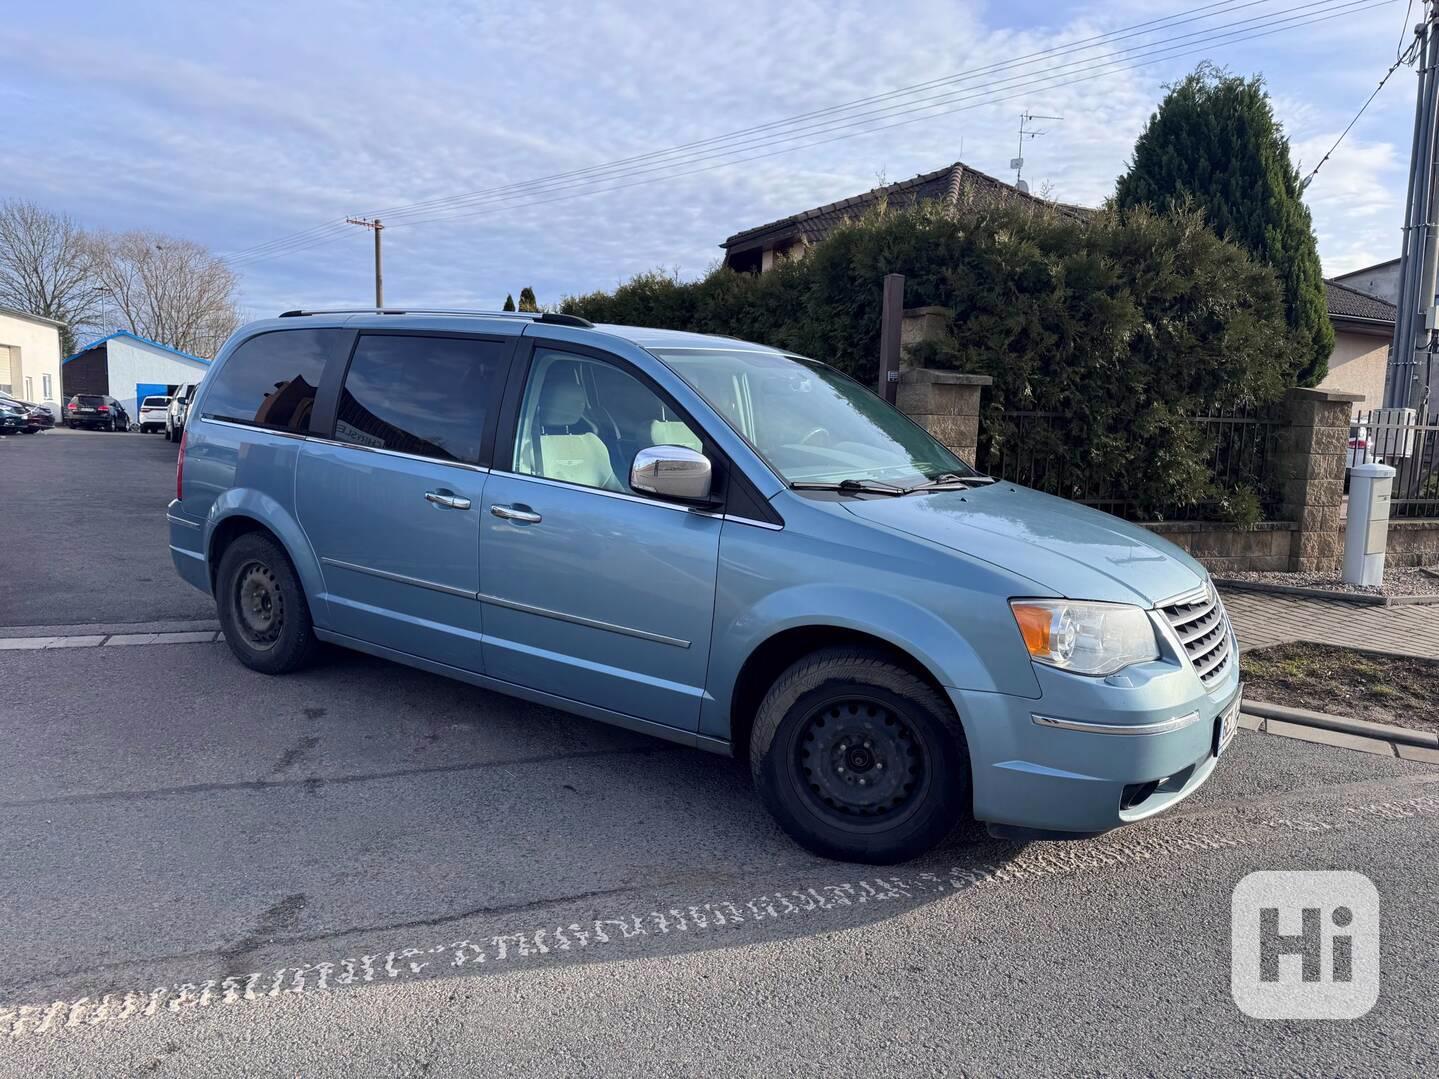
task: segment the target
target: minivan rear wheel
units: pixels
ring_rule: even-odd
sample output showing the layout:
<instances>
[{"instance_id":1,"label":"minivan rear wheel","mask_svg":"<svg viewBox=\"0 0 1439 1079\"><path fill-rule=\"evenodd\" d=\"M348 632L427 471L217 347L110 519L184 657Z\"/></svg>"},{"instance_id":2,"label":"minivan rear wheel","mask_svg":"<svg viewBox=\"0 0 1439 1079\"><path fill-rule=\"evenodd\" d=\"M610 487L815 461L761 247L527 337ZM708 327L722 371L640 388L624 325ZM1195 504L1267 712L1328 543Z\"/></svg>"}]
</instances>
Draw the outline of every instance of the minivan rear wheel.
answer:
<instances>
[{"instance_id":1,"label":"minivan rear wheel","mask_svg":"<svg viewBox=\"0 0 1439 1079\"><path fill-rule=\"evenodd\" d=\"M875 864L890 864L916 857L938 844L971 809L969 758L961 725L947 701L926 681L880 654L862 649L840 648L821 650L795 663L775 682L759 707L751 735L751 769L760 797L792 839L826 857Z\"/></svg>"},{"instance_id":2,"label":"minivan rear wheel","mask_svg":"<svg viewBox=\"0 0 1439 1079\"><path fill-rule=\"evenodd\" d=\"M285 552L269 537L251 533L237 538L223 553L216 576L217 611L226 642L238 660L246 666L266 674L283 674L302 668L313 658L317 642L302 586Z\"/></svg>"}]
</instances>

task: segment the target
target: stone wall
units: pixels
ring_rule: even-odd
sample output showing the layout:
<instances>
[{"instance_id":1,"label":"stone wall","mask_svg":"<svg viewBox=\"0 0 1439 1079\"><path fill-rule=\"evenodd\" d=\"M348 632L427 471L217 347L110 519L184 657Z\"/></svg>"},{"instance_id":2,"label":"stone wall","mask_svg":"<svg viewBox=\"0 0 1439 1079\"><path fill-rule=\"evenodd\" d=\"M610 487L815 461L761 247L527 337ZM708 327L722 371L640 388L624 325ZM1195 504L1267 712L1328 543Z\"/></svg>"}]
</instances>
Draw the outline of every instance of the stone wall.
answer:
<instances>
[{"instance_id":1,"label":"stone wall","mask_svg":"<svg viewBox=\"0 0 1439 1079\"><path fill-rule=\"evenodd\" d=\"M990 376L972 375L940 370L912 368L900 371L895 405L971 466L975 463L978 437L980 396L982 389L992 383Z\"/></svg>"},{"instance_id":2,"label":"stone wall","mask_svg":"<svg viewBox=\"0 0 1439 1079\"><path fill-rule=\"evenodd\" d=\"M1294 523L1287 569L1294 572L1337 572L1342 550L1341 514L1351 412L1359 394L1295 387L1285 397L1286 426L1282 429L1277 466L1282 493L1281 516Z\"/></svg>"},{"instance_id":3,"label":"stone wall","mask_svg":"<svg viewBox=\"0 0 1439 1079\"><path fill-rule=\"evenodd\" d=\"M1221 577L1227 573L1245 571L1283 571L1288 570L1294 527L1292 522L1266 522L1248 528L1233 524L1202 522L1165 522L1143 524L1145 528L1173 542L1201 562L1214 574Z\"/></svg>"},{"instance_id":4,"label":"stone wall","mask_svg":"<svg viewBox=\"0 0 1439 1079\"><path fill-rule=\"evenodd\" d=\"M1389 527L1386 561L1386 566L1439 566L1439 520L1417 520L1391 519Z\"/></svg>"}]
</instances>

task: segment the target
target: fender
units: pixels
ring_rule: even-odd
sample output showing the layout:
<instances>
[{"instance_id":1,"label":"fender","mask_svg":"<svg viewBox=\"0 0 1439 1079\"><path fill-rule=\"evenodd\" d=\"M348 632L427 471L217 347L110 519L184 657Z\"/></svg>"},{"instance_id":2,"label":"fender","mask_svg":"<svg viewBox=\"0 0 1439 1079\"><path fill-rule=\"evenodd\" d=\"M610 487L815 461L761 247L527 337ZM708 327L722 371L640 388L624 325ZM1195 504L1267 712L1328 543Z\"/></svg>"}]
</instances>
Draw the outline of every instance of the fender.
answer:
<instances>
[{"instance_id":1,"label":"fender","mask_svg":"<svg viewBox=\"0 0 1439 1079\"><path fill-rule=\"evenodd\" d=\"M230 488L223 492L212 504L204 526L204 547L207 570L213 572L213 540L220 525L226 520L237 517L248 518L265 527L279 539L296 570L311 608L311 615L316 624L322 626L328 622L323 575L317 557L294 516L274 498L252 488Z\"/></svg>"},{"instance_id":2,"label":"fender","mask_svg":"<svg viewBox=\"0 0 1439 1079\"><path fill-rule=\"evenodd\" d=\"M707 680L710 690L702 709L700 734L728 739L733 692L744 664L765 642L790 629L817 627L850 630L884 640L921 663L942 686L981 692L1001 692L1037 698L1040 691L1031 666L1009 639L1017 634L1006 608L1002 618L991 623L982 611L966 612L983 631L980 642L972 641L932 607L907 597L852 584L811 582L769 593L735 616L728 628L717 625ZM1012 653L1014 663L995 662L996 643L1003 654Z\"/></svg>"}]
</instances>

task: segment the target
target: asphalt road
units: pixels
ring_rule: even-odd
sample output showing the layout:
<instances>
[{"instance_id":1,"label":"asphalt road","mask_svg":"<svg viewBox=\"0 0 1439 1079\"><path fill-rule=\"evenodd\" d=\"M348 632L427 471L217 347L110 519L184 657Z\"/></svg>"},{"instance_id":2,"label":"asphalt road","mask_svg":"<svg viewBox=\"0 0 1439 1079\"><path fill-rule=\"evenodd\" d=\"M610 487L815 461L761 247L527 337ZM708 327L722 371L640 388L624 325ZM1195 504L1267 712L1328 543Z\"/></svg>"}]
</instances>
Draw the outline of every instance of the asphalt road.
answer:
<instances>
[{"instance_id":1,"label":"asphalt road","mask_svg":"<svg viewBox=\"0 0 1439 1079\"><path fill-rule=\"evenodd\" d=\"M176 446L159 435L79 431L59 428L34 435L0 437L0 582L0 626L135 622L213 618L213 602L178 578L170 561L165 505L174 497Z\"/></svg>"},{"instance_id":2,"label":"asphalt road","mask_svg":"<svg viewBox=\"0 0 1439 1079\"><path fill-rule=\"evenodd\" d=\"M338 650L304 674L273 680L239 667L222 643L1 652L0 761L0 1076L608 1074L699 1075L1178 1073L1433 1074L1437 1067L1434 897L1439 887L1439 769L1243 731L1208 785L1173 813L1093 841L1009 845L967 830L923 861L887 870L825 862L794 847L769 820L732 763ZM1337 869L1367 873L1383 898L1381 997L1369 1015L1354 1021L1256 1021L1230 999L1230 891L1252 869ZM114 544L106 529L91 526L64 541L81 561ZM85 436L47 437L22 451L66 453ZM114 435L138 461L164 442ZM13 541L9 518L0 521L0 551Z\"/></svg>"}]
</instances>

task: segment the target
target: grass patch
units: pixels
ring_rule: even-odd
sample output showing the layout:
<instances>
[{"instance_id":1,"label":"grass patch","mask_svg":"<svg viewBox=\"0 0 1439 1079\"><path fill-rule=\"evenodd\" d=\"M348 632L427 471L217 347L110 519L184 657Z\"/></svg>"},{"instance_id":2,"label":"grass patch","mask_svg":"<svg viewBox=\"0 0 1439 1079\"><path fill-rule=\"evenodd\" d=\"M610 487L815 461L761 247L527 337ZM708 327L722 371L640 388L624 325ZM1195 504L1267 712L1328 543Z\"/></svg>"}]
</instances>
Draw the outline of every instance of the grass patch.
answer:
<instances>
[{"instance_id":1,"label":"grass patch","mask_svg":"<svg viewBox=\"0 0 1439 1079\"><path fill-rule=\"evenodd\" d=\"M1334 646L1300 643L1291 643L1248 652L1240 661L1247 699L1429 731L1439 731L1439 661L1397 656L1378 656Z\"/></svg>"}]
</instances>

